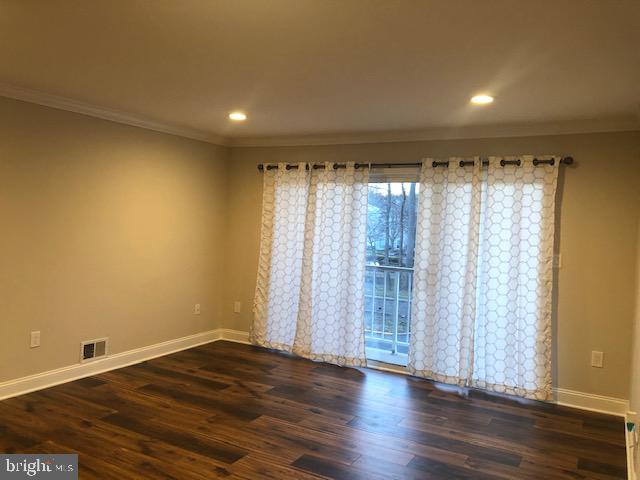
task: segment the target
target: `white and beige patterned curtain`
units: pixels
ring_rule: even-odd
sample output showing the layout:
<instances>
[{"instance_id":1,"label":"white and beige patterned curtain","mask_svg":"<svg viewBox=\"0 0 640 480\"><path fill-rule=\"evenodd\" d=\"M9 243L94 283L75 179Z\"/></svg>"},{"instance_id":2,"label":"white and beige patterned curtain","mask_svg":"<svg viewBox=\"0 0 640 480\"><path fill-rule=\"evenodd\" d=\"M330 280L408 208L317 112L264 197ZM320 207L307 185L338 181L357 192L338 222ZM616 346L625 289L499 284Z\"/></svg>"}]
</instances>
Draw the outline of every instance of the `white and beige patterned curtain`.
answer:
<instances>
[{"instance_id":1,"label":"white and beige patterned curtain","mask_svg":"<svg viewBox=\"0 0 640 480\"><path fill-rule=\"evenodd\" d=\"M286 164L279 164L277 169L264 169L261 237L258 272L254 304L254 321L251 332L251 342L270 348L288 351L292 349L296 331L301 280L302 259L304 251L305 223L309 190L309 173L306 169L306 165L302 163L295 169L287 169Z\"/></svg>"},{"instance_id":2,"label":"white and beige patterned curtain","mask_svg":"<svg viewBox=\"0 0 640 480\"><path fill-rule=\"evenodd\" d=\"M481 162L476 159L473 166L459 167L454 164L460 160L452 157L449 161L450 167L442 166L433 167L431 160L425 161L421 170L419 206L417 214L411 335L409 368L411 373L446 383L465 385L471 373L474 325L476 314L476 274L481 193Z\"/></svg>"},{"instance_id":3,"label":"white and beige patterned curtain","mask_svg":"<svg viewBox=\"0 0 640 480\"><path fill-rule=\"evenodd\" d=\"M512 164L515 159L491 157L487 167L481 167L479 158L461 163L459 159L450 159L448 167L433 167L431 159L424 162L421 173L421 195L419 201L411 329L412 334L408 367L410 373L453 384L471 386L543 400L551 397L551 320L555 203L558 163L534 165L534 157L520 157L520 165ZM554 157L536 157L545 161Z\"/></svg>"},{"instance_id":4,"label":"white and beige patterned curtain","mask_svg":"<svg viewBox=\"0 0 640 480\"><path fill-rule=\"evenodd\" d=\"M344 168L335 169L333 163L326 163L324 169L307 169L305 164L299 164L297 169L287 169L286 164L279 164L277 170L265 169L260 259L254 307L254 321L251 332L251 341L255 344L292 352L310 359L326 361L340 365L361 366L365 365L364 324L363 325L368 169L356 169L351 162Z\"/></svg>"}]
</instances>

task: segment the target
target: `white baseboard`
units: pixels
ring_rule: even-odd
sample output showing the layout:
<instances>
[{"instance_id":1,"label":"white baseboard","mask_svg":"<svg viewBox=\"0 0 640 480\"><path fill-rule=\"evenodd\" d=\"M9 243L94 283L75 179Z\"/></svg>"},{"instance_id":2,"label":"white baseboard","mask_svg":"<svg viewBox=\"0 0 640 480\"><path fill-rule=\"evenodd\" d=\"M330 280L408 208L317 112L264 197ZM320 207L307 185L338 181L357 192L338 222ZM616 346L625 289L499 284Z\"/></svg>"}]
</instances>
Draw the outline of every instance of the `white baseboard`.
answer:
<instances>
[{"instance_id":1,"label":"white baseboard","mask_svg":"<svg viewBox=\"0 0 640 480\"><path fill-rule=\"evenodd\" d=\"M629 400L604 396L576 391L560 388L554 388L554 400L557 404L580 409L624 417L627 413L629 409Z\"/></svg>"},{"instance_id":2,"label":"white baseboard","mask_svg":"<svg viewBox=\"0 0 640 480\"><path fill-rule=\"evenodd\" d=\"M226 340L245 344L249 343L249 332L227 329L216 329L116 354L88 363L80 363L45 372L0 383L0 400L46 388L63 383L141 362L150 359L219 340ZM620 416L625 416L630 408L627 400L574 391L556 387L554 391L554 399L556 403L580 409ZM402 373L403 367L390 368L387 364L372 363L370 367Z\"/></svg>"},{"instance_id":3,"label":"white baseboard","mask_svg":"<svg viewBox=\"0 0 640 480\"><path fill-rule=\"evenodd\" d=\"M250 344L249 339L249 332L229 329L219 329L220 335L221 335L220 339L225 340L232 341L238 343L246 344Z\"/></svg>"},{"instance_id":4,"label":"white baseboard","mask_svg":"<svg viewBox=\"0 0 640 480\"><path fill-rule=\"evenodd\" d=\"M24 394L111 370L142 362L154 358L215 341L223 338L222 329L217 329L188 336L107 356L108 357L87 363L80 363L0 383L0 400Z\"/></svg>"},{"instance_id":5,"label":"white baseboard","mask_svg":"<svg viewBox=\"0 0 640 480\"><path fill-rule=\"evenodd\" d=\"M627 415L629 408L629 400L592 394L560 388L553 388L553 403L578 409L624 417ZM409 374L404 366L388 364L374 360L367 360L367 367L373 369L396 373Z\"/></svg>"},{"instance_id":6,"label":"white baseboard","mask_svg":"<svg viewBox=\"0 0 640 480\"><path fill-rule=\"evenodd\" d=\"M248 344L248 332L239 331L228 329L216 329L120 353L109 355L104 358L87 363L80 363L0 383L0 400L47 388L89 376L124 367L151 359L219 340L226 340Z\"/></svg>"}]
</instances>

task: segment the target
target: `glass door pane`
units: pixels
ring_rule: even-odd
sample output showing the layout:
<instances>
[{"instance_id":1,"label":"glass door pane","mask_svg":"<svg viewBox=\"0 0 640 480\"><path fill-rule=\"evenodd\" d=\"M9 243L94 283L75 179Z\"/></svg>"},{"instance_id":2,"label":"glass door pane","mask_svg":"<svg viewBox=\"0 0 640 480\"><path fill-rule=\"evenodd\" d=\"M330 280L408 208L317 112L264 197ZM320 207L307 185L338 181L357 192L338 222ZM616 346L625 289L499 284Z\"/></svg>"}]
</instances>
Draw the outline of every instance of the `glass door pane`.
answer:
<instances>
[{"instance_id":1,"label":"glass door pane","mask_svg":"<svg viewBox=\"0 0 640 480\"><path fill-rule=\"evenodd\" d=\"M370 183L368 201L367 250L365 285L365 335L368 358L405 366L409 347L410 337L411 288L412 287L417 203L420 184L407 182L390 182L388 183Z\"/></svg>"}]
</instances>

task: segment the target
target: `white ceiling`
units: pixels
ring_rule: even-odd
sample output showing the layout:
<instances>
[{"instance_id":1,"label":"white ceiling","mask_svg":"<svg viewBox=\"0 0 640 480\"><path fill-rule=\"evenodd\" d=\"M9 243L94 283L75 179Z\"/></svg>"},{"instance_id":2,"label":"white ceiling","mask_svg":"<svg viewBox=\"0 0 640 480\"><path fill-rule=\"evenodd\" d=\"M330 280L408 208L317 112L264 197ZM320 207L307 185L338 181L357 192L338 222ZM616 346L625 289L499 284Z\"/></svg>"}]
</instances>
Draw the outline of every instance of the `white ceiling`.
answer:
<instances>
[{"instance_id":1,"label":"white ceiling","mask_svg":"<svg viewBox=\"0 0 640 480\"><path fill-rule=\"evenodd\" d=\"M640 111L640 0L213 0L0 0L0 83L62 97L189 130L231 138L337 134L575 121L637 119ZM469 106L469 97L480 91L496 95L496 103L484 108ZM230 124L225 115L235 109L245 110L250 118L244 125Z\"/></svg>"}]
</instances>

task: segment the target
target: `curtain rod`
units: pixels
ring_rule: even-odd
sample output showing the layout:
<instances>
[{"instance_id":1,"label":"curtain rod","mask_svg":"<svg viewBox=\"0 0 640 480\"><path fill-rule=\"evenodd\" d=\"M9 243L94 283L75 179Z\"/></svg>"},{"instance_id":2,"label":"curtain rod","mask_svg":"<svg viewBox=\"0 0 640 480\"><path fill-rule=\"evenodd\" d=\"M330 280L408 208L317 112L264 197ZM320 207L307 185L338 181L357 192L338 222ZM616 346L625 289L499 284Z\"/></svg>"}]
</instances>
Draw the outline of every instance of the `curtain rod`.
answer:
<instances>
[{"instance_id":1,"label":"curtain rod","mask_svg":"<svg viewBox=\"0 0 640 480\"><path fill-rule=\"evenodd\" d=\"M423 162L416 162L414 163L354 163L354 169L365 168L392 168L421 167ZM533 162L533 166L544 165L554 165L556 160L555 158L540 160L534 157ZM500 163L501 166L510 165L521 166L521 159L507 160L502 159ZM559 165L571 165L574 161L573 157L567 156L559 159ZM432 161L432 167L449 167L450 161ZM261 171L277 169L278 165L270 165L258 164L257 168ZM460 160L458 163L460 167L475 165L473 160ZM346 164L342 163L335 163L333 166L334 169L346 168ZM312 169L325 169L325 164L313 164ZM287 164L287 170L299 168L297 164ZM483 166L487 166L490 161L486 158L481 158ZM307 164L306 169L310 169L309 164Z\"/></svg>"}]
</instances>

